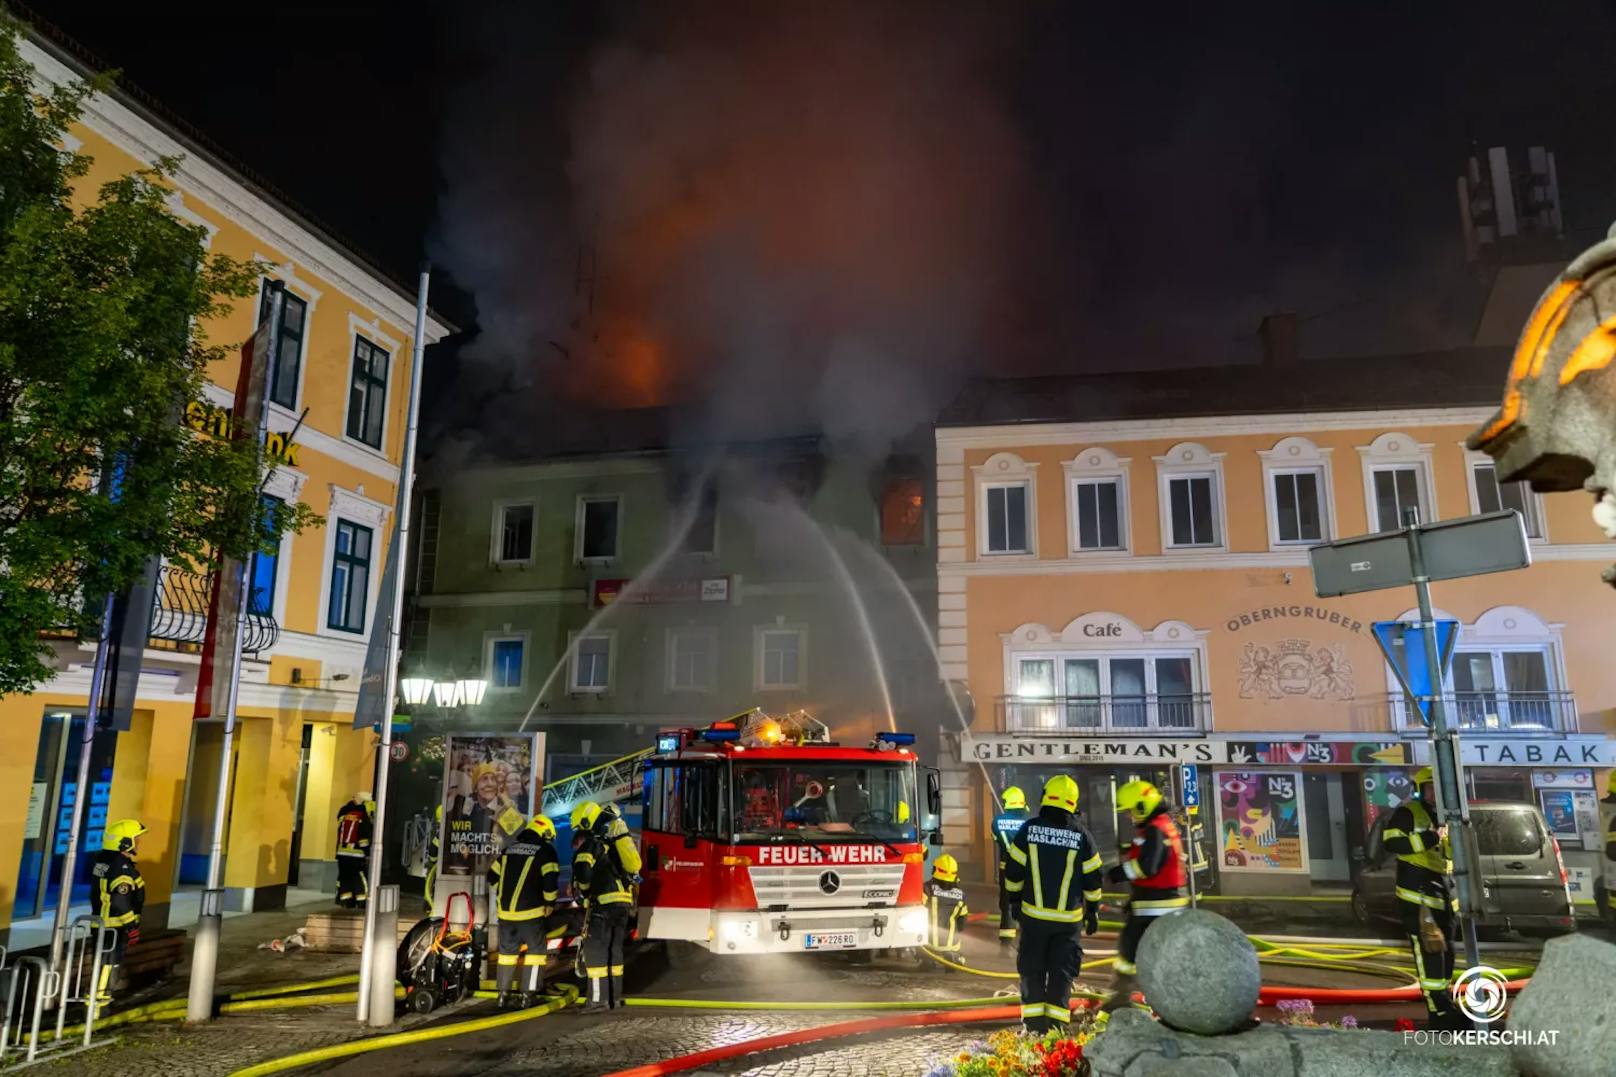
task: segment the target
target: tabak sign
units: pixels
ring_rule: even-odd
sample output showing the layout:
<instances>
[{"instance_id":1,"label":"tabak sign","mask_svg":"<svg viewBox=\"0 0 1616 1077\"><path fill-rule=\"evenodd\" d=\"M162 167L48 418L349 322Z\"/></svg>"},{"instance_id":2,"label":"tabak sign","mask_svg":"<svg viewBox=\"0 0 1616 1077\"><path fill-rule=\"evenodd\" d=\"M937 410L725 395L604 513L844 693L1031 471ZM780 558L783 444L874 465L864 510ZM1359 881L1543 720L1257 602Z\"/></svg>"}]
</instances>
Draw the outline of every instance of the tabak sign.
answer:
<instances>
[{"instance_id":1,"label":"tabak sign","mask_svg":"<svg viewBox=\"0 0 1616 1077\"><path fill-rule=\"evenodd\" d=\"M631 589L632 580L626 579L600 579L592 582L590 598L592 607L603 607L619 601L634 604L727 603L731 596L731 579L727 576L666 581L647 581Z\"/></svg>"}]
</instances>

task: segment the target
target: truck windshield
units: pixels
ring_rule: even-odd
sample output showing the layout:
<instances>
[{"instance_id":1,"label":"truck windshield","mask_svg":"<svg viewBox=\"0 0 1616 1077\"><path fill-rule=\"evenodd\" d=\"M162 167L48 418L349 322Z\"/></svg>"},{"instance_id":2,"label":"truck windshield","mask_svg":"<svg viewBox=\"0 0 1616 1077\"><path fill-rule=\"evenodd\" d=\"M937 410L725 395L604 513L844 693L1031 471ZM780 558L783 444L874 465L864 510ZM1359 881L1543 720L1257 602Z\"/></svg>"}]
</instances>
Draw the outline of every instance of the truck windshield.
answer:
<instances>
[{"instance_id":1,"label":"truck windshield","mask_svg":"<svg viewBox=\"0 0 1616 1077\"><path fill-rule=\"evenodd\" d=\"M739 840L765 841L792 838L815 841L859 840L916 841L914 768L907 763L879 764L804 761L785 763L735 763L733 801Z\"/></svg>"}]
</instances>

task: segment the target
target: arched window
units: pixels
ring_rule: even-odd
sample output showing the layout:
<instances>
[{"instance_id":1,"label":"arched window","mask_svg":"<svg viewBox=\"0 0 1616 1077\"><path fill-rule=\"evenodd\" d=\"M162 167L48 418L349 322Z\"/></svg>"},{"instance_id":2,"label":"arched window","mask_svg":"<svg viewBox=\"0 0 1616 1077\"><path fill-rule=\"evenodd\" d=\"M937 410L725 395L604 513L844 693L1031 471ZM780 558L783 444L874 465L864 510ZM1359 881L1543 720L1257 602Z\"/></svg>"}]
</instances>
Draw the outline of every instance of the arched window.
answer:
<instances>
[{"instance_id":1,"label":"arched window","mask_svg":"<svg viewBox=\"0 0 1616 1077\"><path fill-rule=\"evenodd\" d=\"M1453 658L1443 687L1449 722L1460 729L1482 732L1576 732L1577 718L1573 695L1567 690L1562 665L1561 626L1546 622L1528 608L1501 605L1485 611L1471 624L1460 623ZM1404 696L1395 676L1388 670L1398 723L1405 728L1420 729L1424 724ZM1406 610L1399 620L1419 621L1418 610ZM1434 613L1437 620L1456 619L1440 609Z\"/></svg>"}]
</instances>

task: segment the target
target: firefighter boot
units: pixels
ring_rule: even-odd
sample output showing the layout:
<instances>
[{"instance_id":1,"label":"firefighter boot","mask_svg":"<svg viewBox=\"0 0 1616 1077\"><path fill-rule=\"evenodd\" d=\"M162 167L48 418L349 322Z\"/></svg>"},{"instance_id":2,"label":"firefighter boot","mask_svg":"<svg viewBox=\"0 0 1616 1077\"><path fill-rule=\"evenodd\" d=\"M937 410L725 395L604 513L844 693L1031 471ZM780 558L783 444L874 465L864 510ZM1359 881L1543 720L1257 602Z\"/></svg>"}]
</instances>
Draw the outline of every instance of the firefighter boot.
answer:
<instances>
[{"instance_id":1,"label":"firefighter boot","mask_svg":"<svg viewBox=\"0 0 1616 1077\"><path fill-rule=\"evenodd\" d=\"M1102 1004L1100 1010L1108 1013L1127 1008L1132 1005L1132 997L1139 984L1135 974L1119 973L1114 983L1112 993Z\"/></svg>"}]
</instances>

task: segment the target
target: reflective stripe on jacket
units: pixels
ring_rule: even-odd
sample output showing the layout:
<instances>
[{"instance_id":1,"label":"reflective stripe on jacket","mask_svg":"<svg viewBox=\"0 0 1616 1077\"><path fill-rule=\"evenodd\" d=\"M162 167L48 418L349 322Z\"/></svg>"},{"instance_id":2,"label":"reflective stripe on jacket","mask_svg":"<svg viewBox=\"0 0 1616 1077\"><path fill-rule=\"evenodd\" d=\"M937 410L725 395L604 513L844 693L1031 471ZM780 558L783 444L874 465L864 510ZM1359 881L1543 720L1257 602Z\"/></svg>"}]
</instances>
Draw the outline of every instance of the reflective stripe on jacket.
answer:
<instances>
[{"instance_id":1,"label":"reflective stripe on jacket","mask_svg":"<svg viewBox=\"0 0 1616 1077\"><path fill-rule=\"evenodd\" d=\"M1088 833L1064 810L1047 806L1022 826L1009 846L1004 886L1018 902L1022 915L1047 922L1079 924L1086 905L1098 905L1102 895L1101 859Z\"/></svg>"},{"instance_id":2,"label":"reflective stripe on jacket","mask_svg":"<svg viewBox=\"0 0 1616 1077\"><path fill-rule=\"evenodd\" d=\"M958 951L960 947L958 932L968 912L963 890L958 885L941 882L935 879L928 879L923 886L928 909L929 941L933 948L944 951Z\"/></svg>"},{"instance_id":3,"label":"reflective stripe on jacket","mask_svg":"<svg viewBox=\"0 0 1616 1077\"><path fill-rule=\"evenodd\" d=\"M523 829L492 863L486 873L490 890L496 897L499 920L512 922L546 918L553 912L558 895L559 860L551 841L529 826Z\"/></svg>"},{"instance_id":4,"label":"reflective stripe on jacket","mask_svg":"<svg viewBox=\"0 0 1616 1077\"><path fill-rule=\"evenodd\" d=\"M112 850L100 850L92 855L90 872L94 887L93 899L96 916L104 927L121 927L138 923L144 905L145 883L133 861L123 853Z\"/></svg>"},{"instance_id":5,"label":"reflective stripe on jacket","mask_svg":"<svg viewBox=\"0 0 1616 1077\"><path fill-rule=\"evenodd\" d=\"M604 813L595 828L580 835L578 847L573 859L572 876L574 891L590 905L630 905L633 900L629 880L640 873L642 864L634 839L626 824L614 814L608 818Z\"/></svg>"},{"instance_id":6,"label":"reflective stripe on jacket","mask_svg":"<svg viewBox=\"0 0 1616 1077\"><path fill-rule=\"evenodd\" d=\"M337 835L336 856L368 856L373 834L373 818L364 805L356 801L350 801L339 810L337 818Z\"/></svg>"},{"instance_id":7,"label":"reflective stripe on jacket","mask_svg":"<svg viewBox=\"0 0 1616 1077\"><path fill-rule=\"evenodd\" d=\"M1028 816L1025 809L1007 809L993 819L998 864L1001 878L1008 858L1008 851L1021 827L1025 824Z\"/></svg>"},{"instance_id":8,"label":"reflective stripe on jacket","mask_svg":"<svg viewBox=\"0 0 1616 1077\"><path fill-rule=\"evenodd\" d=\"M1399 900L1436 909L1458 908L1449 879L1453 868L1448 842L1440 836L1431 813L1421 801L1413 799L1400 806L1394 811L1382 833L1383 846L1397 856L1395 895Z\"/></svg>"}]
</instances>

